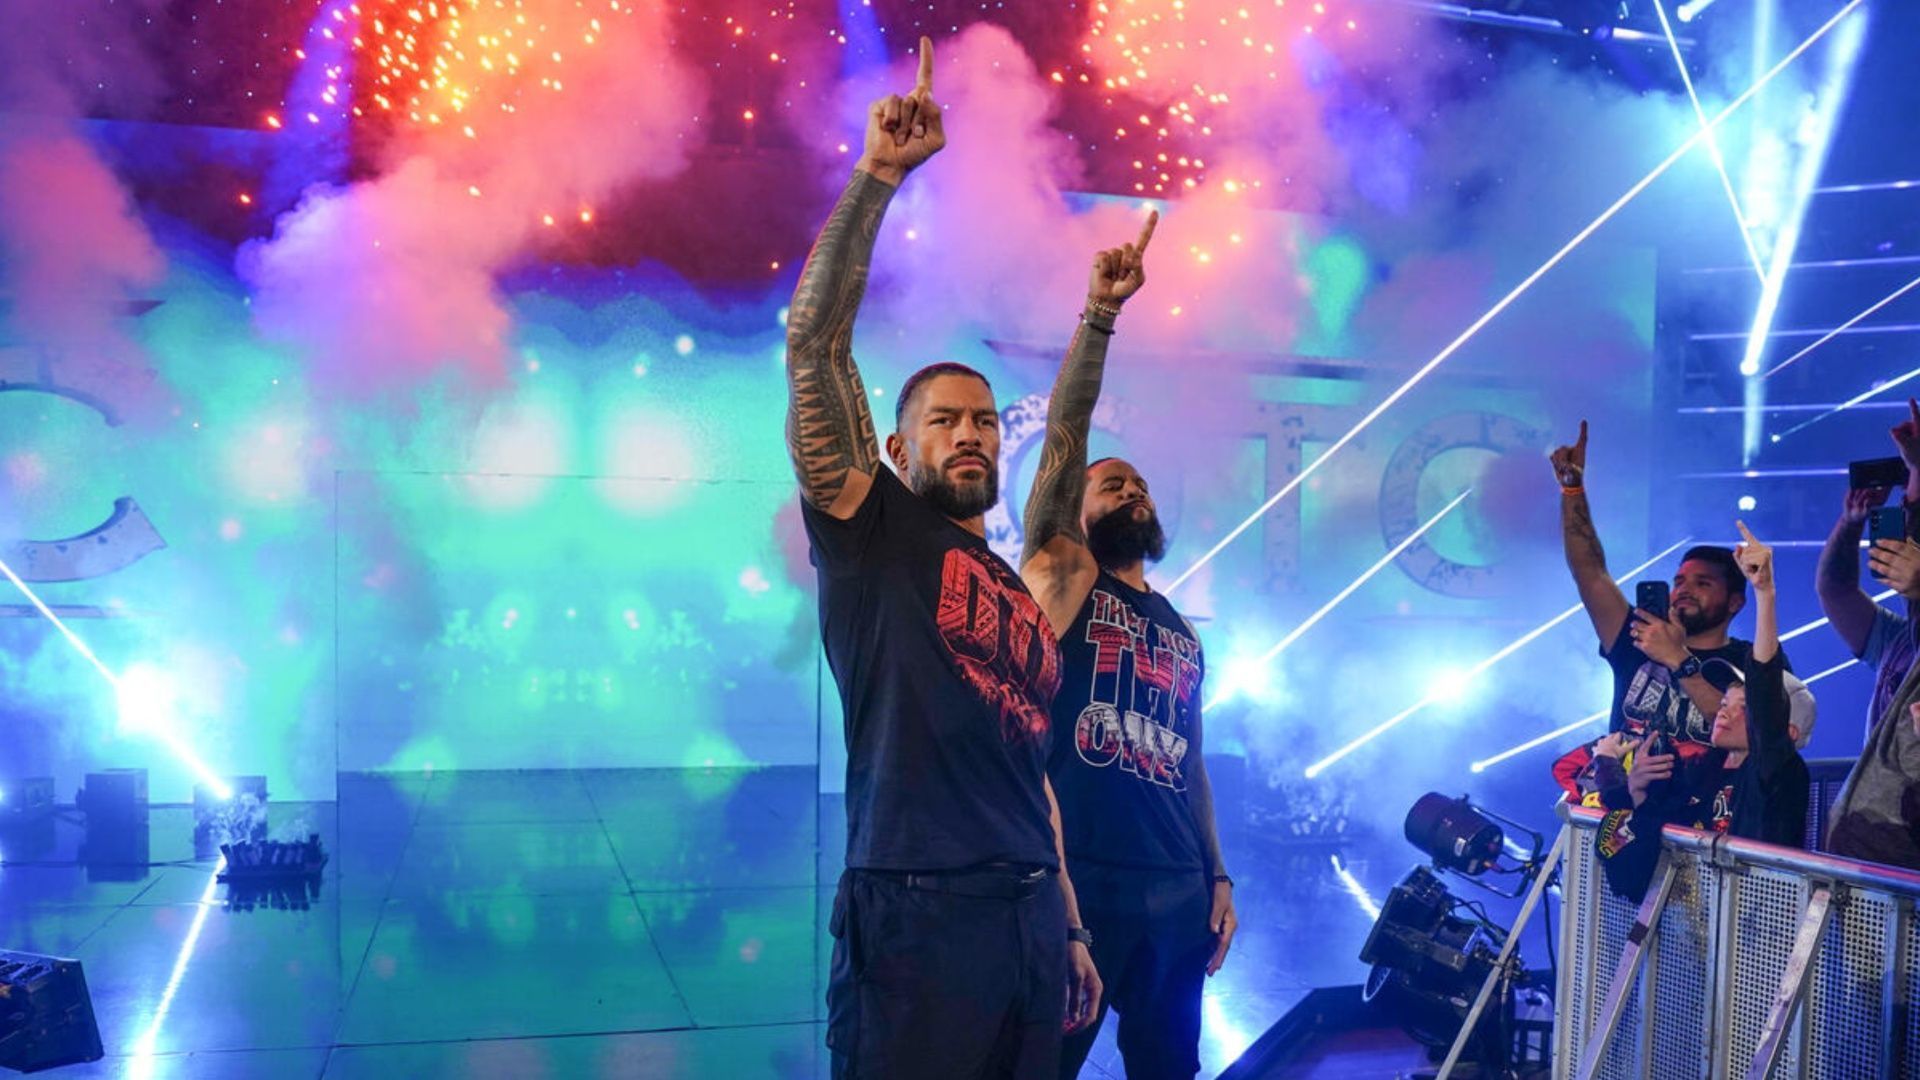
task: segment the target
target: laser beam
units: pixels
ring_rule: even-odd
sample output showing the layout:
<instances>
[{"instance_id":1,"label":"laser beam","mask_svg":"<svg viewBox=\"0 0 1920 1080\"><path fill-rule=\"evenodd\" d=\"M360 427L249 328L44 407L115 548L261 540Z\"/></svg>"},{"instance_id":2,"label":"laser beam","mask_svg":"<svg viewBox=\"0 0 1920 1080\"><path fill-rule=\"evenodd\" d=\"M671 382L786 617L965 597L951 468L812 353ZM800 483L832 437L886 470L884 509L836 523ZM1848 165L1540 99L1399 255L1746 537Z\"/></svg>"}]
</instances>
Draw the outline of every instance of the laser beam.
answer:
<instances>
[{"instance_id":1,"label":"laser beam","mask_svg":"<svg viewBox=\"0 0 1920 1080\"><path fill-rule=\"evenodd\" d=\"M1472 492L1473 488L1466 488L1442 509L1396 545L1358 577L1344 588L1262 655L1250 662L1250 666L1260 666L1269 663L1289 647L1349 596L1396 559L1408 548L1461 504ZM1204 707L1210 710L1235 693L1236 687L1229 685L1222 687Z\"/></svg>"},{"instance_id":2,"label":"laser beam","mask_svg":"<svg viewBox=\"0 0 1920 1080\"><path fill-rule=\"evenodd\" d=\"M197 907L193 920L178 952L167 983L154 1010L147 1029L131 1054L129 1073L130 1080L145 1080L153 1074L155 1047L179 988L186 974L208 916L213 908L219 873L224 869L226 861L223 855L210 875Z\"/></svg>"},{"instance_id":3,"label":"laser beam","mask_svg":"<svg viewBox=\"0 0 1920 1080\"><path fill-rule=\"evenodd\" d=\"M1665 10L1663 0L1654 0L1654 6L1671 52L1698 121L1702 127L1708 152L1728 198L1744 244L1752 261L1757 276L1763 283L1766 275L1765 265L1752 235L1748 221L1741 207L1728 169L1715 137L1707 126L1708 118L1702 106L1677 40Z\"/></svg>"},{"instance_id":4,"label":"laser beam","mask_svg":"<svg viewBox=\"0 0 1920 1080\"><path fill-rule=\"evenodd\" d=\"M1764 373L1764 378L1769 378L1799 360L1909 291L1920 286L1920 276L1911 280L1810 344Z\"/></svg>"},{"instance_id":5,"label":"laser beam","mask_svg":"<svg viewBox=\"0 0 1920 1080\"><path fill-rule=\"evenodd\" d=\"M1471 772L1478 773L1493 765L1589 725L1606 719L1612 713L1610 709L1597 712L1485 759L1471 763L1469 767Z\"/></svg>"},{"instance_id":6,"label":"laser beam","mask_svg":"<svg viewBox=\"0 0 1920 1080\"><path fill-rule=\"evenodd\" d=\"M102 662L90 647L70 629L4 561L0 559L0 571L61 634L69 643L102 677L114 691L116 708L120 707L125 685L122 679ZM152 726L151 731L181 763L185 765L221 799L231 798L231 788L200 759L179 737L163 719Z\"/></svg>"},{"instance_id":7,"label":"laser beam","mask_svg":"<svg viewBox=\"0 0 1920 1080\"><path fill-rule=\"evenodd\" d=\"M1331 854L1330 858L1333 869L1345 889L1353 898L1370 920L1377 920L1380 916L1380 909L1370 894L1351 872L1342 862L1338 854Z\"/></svg>"},{"instance_id":8,"label":"laser beam","mask_svg":"<svg viewBox=\"0 0 1920 1080\"><path fill-rule=\"evenodd\" d=\"M1395 727L1426 707L1448 697L1445 692L1430 692L1420 700L1307 768L1305 775L1311 779L1329 767ZM1484 672L1582 610L1584 605L1576 603L1556 616L1475 665L1460 676L1461 680L1470 679ZM1615 579L1616 584L1623 584L1693 539L1687 536Z\"/></svg>"},{"instance_id":9,"label":"laser beam","mask_svg":"<svg viewBox=\"0 0 1920 1080\"><path fill-rule=\"evenodd\" d=\"M1831 621L1827 618L1822 617L1794 629L1780 636L1779 640L1783 643L1794 639L1822 626L1826 625ZM1897 595L1897 589L1888 589L1869 598L1877 603Z\"/></svg>"},{"instance_id":10,"label":"laser beam","mask_svg":"<svg viewBox=\"0 0 1920 1080\"><path fill-rule=\"evenodd\" d=\"M1686 140L1490 308L1346 432L1187 569L1160 590L1169 594L1190 578L1294 490L1458 350L1616 214L1666 172L1728 118L1865 1L1851 0L1839 11Z\"/></svg>"},{"instance_id":11,"label":"laser beam","mask_svg":"<svg viewBox=\"0 0 1920 1080\"><path fill-rule=\"evenodd\" d=\"M1858 659L1850 659L1806 678L1803 683L1809 685L1851 667L1861 663Z\"/></svg>"},{"instance_id":12,"label":"laser beam","mask_svg":"<svg viewBox=\"0 0 1920 1080\"><path fill-rule=\"evenodd\" d=\"M1805 421L1783 432L1771 436L1771 441L1776 443L1832 416L1836 415L1888 390L1912 380L1920 376L1920 368L1915 368L1895 378L1879 384L1851 398L1828 411Z\"/></svg>"}]
</instances>

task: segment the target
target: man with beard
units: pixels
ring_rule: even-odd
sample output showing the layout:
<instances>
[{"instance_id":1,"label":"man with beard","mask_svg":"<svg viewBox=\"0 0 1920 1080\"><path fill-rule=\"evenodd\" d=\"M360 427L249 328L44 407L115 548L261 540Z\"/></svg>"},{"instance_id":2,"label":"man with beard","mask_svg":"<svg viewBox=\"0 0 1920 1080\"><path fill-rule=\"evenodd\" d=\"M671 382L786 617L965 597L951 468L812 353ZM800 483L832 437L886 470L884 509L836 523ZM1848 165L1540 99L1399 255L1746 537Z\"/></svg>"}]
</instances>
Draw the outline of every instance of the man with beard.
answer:
<instances>
[{"instance_id":1,"label":"man with beard","mask_svg":"<svg viewBox=\"0 0 1920 1080\"><path fill-rule=\"evenodd\" d=\"M819 579L822 638L845 707L847 867L834 902L827 1033L835 1077L1052 1077L1065 1025L1090 1021L1101 992L1086 945L1069 941L1081 925L1060 854L1057 807L1044 772L1049 702L1059 682L1059 654L1043 614L1016 574L987 547L982 515L997 500L998 413L986 379L961 365L934 365L903 386L886 452L906 483L882 466L866 395L849 346L880 220L899 183L945 144L940 110L931 97L932 45L922 38L918 84L909 95L884 98L870 108L863 154L809 256L791 304L788 326L788 447L803 491L803 517Z\"/></svg>"},{"instance_id":2,"label":"man with beard","mask_svg":"<svg viewBox=\"0 0 1920 1080\"><path fill-rule=\"evenodd\" d=\"M1610 732L1626 731L1635 737L1658 732L1673 740L1683 763L1699 759L1711 745L1712 719L1720 709L1723 693L1704 673L1706 663L1718 659L1742 671L1751 655L1752 643L1729 636L1730 623L1746 604L1746 579L1732 551L1724 547L1698 546L1686 551L1671 584L1669 614L1665 619L1631 606L1608 570L1584 488L1588 426L1583 420L1576 444L1555 449L1550 459L1562 489L1562 520L1565 555L1580 596L1614 676Z\"/></svg>"},{"instance_id":3,"label":"man with beard","mask_svg":"<svg viewBox=\"0 0 1920 1080\"><path fill-rule=\"evenodd\" d=\"M1143 256L1158 217L1150 217L1137 243L1102 253L1095 259L1086 314L1059 373L1050 402L1046 440L1026 512L1022 573L1061 638L1063 688L1054 700L1048 771L1061 802L1066 852L1109 1006L1120 1015L1118 1041L1129 1078L1191 1078L1197 1072L1203 981L1223 964L1237 924L1230 880L1222 860L1202 747L1200 693L1205 664L1193 626L1145 582L1144 565L1164 555L1165 537L1146 481L1131 464L1113 457L1086 464L1090 422L1102 379L1106 351L1122 306L1144 282ZM1060 1075L1077 1075L1104 1018L1104 1009L1091 1026L1066 1038Z\"/></svg>"}]
</instances>

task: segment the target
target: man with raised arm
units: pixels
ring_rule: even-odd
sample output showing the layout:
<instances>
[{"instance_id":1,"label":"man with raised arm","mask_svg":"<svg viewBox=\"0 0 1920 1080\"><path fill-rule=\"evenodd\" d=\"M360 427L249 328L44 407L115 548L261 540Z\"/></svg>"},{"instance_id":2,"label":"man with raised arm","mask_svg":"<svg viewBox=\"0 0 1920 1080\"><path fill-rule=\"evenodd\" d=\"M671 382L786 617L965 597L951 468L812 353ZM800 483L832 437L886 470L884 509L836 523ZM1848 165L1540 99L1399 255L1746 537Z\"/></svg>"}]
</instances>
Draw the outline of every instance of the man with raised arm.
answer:
<instances>
[{"instance_id":1,"label":"man with raised arm","mask_svg":"<svg viewBox=\"0 0 1920 1080\"><path fill-rule=\"evenodd\" d=\"M1879 603L1861 588L1859 546L1869 514L1887 500L1889 487L1850 489L1845 496L1842 513L1821 553L1816 574L1816 587L1823 612L1855 658L1875 672L1875 679L1866 720L1867 742L1871 742L1875 726L1883 716L1915 659L1916 641L1909 617ZM1920 401L1909 399L1910 416L1889 430L1908 471L1908 478L1901 498L1908 517L1920 512ZM1889 540L1875 543L1868 556L1876 571L1886 568L1906 544ZM1906 581L1885 581L1899 589Z\"/></svg>"},{"instance_id":2,"label":"man with raised arm","mask_svg":"<svg viewBox=\"0 0 1920 1080\"><path fill-rule=\"evenodd\" d=\"M1063 683L1052 710L1053 740L1047 768L1062 807L1066 852L1109 1006L1120 1015L1118 1040L1128 1077L1191 1077L1197 1072L1203 982L1223 963L1237 923L1216 829L1211 790L1201 751L1202 650L1193 627L1144 579L1145 562L1164 553L1164 537L1146 481L1128 462L1111 458L1088 464L1089 427L1103 377L1106 352L1123 305L1144 283L1144 255L1158 220L1150 215L1136 243L1097 254L1090 277L1088 300L1050 398L1046 439L1026 510L1022 574L1061 637ZM1105 1009L1093 1024L1066 1039L1060 1076L1077 1076L1097 1033Z\"/></svg>"},{"instance_id":3,"label":"man with raised arm","mask_svg":"<svg viewBox=\"0 0 1920 1080\"><path fill-rule=\"evenodd\" d=\"M1636 904L1643 898L1658 862L1662 826L1677 824L1790 847L1803 847L1810 786L1809 770L1799 752L1810 739L1817 712L1811 692L1785 669L1780 648L1772 548L1756 539L1743 522L1735 522L1743 538L1735 556L1740 570L1753 589L1756 601L1755 640L1742 668L1711 662L1730 676L1710 733L1711 746L1696 767L1676 775L1674 754L1654 751L1648 738L1636 742L1620 731L1602 737L1596 749L1601 803L1608 811L1595 835L1595 847L1610 887Z\"/></svg>"},{"instance_id":4,"label":"man with raised arm","mask_svg":"<svg viewBox=\"0 0 1920 1080\"><path fill-rule=\"evenodd\" d=\"M987 548L982 515L997 500L998 412L986 379L959 364L936 364L910 377L896 398L896 426L885 447L896 473L883 468L867 397L851 353L852 330L881 218L898 185L945 144L941 113L932 96L932 43L922 38L918 81L910 94L879 99L869 110L863 155L810 253L792 301L788 325L788 446L802 490L804 521L819 579L822 638L843 702L847 748L847 867L834 902L827 1034L836 1077L1053 1077L1064 1026L1089 1022L1098 1006L1100 983L1085 945L1068 940L1081 926L1059 847L1058 813L1045 772L1048 706L1059 681L1059 653L1044 615L1013 570Z\"/></svg>"},{"instance_id":5,"label":"man with raised arm","mask_svg":"<svg viewBox=\"0 0 1920 1080\"><path fill-rule=\"evenodd\" d=\"M1582 420L1577 443L1554 450L1550 461L1561 486L1563 539L1568 566L1614 678L1609 732L1627 731L1635 736L1660 731L1678 743L1683 759L1693 760L1706 751L1725 688L1707 677L1707 665L1717 658L1740 670L1751 654L1751 643L1729 636L1730 623L1747 603L1747 581L1732 551L1723 547L1700 545L1685 552L1671 583L1669 614L1664 619L1632 606L1610 574L1589 507L1585 486L1588 425Z\"/></svg>"}]
</instances>

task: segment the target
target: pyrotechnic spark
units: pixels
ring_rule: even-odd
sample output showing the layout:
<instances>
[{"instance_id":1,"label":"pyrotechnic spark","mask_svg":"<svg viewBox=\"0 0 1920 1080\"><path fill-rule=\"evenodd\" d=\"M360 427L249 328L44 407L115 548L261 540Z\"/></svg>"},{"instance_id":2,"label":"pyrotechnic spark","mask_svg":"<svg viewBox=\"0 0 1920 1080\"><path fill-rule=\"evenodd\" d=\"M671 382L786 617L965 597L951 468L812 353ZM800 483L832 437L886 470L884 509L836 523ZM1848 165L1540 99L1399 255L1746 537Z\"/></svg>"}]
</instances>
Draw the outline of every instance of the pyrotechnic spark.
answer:
<instances>
[{"instance_id":1,"label":"pyrotechnic spark","mask_svg":"<svg viewBox=\"0 0 1920 1080\"><path fill-rule=\"evenodd\" d=\"M1119 145L1131 147L1135 193L1161 195L1193 188L1208 180L1208 149L1237 88L1293 82L1292 44L1304 36L1344 34L1359 30L1359 21L1329 10L1326 2L1271 0L1105 0L1095 3L1077 63L1065 63L1048 74L1053 83L1097 92L1110 114L1110 133ZM1259 179L1216 177L1232 193L1263 186Z\"/></svg>"}]
</instances>

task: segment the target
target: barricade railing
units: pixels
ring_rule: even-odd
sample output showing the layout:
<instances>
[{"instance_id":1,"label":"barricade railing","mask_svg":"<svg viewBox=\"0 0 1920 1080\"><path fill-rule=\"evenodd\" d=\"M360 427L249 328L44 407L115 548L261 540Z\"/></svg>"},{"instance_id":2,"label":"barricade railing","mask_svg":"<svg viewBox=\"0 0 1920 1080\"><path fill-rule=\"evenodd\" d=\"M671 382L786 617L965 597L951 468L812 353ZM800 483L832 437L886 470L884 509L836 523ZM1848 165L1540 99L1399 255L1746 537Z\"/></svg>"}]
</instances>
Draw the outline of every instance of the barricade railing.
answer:
<instances>
[{"instance_id":1,"label":"barricade railing","mask_svg":"<svg viewBox=\"0 0 1920 1080\"><path fill-rule=\"evenodd\" d=\"M1920 933L1914 917L1920 874L1680 827L1666 827L1653 884L1639 908L1609 891L1593 839L1603 814L1594 809L1565 807L1570 841L1564 858L1553 1074L1557 1080L1767 1077L1850 1080L1920 1076Z\"/></svg>"}]
</instances>

